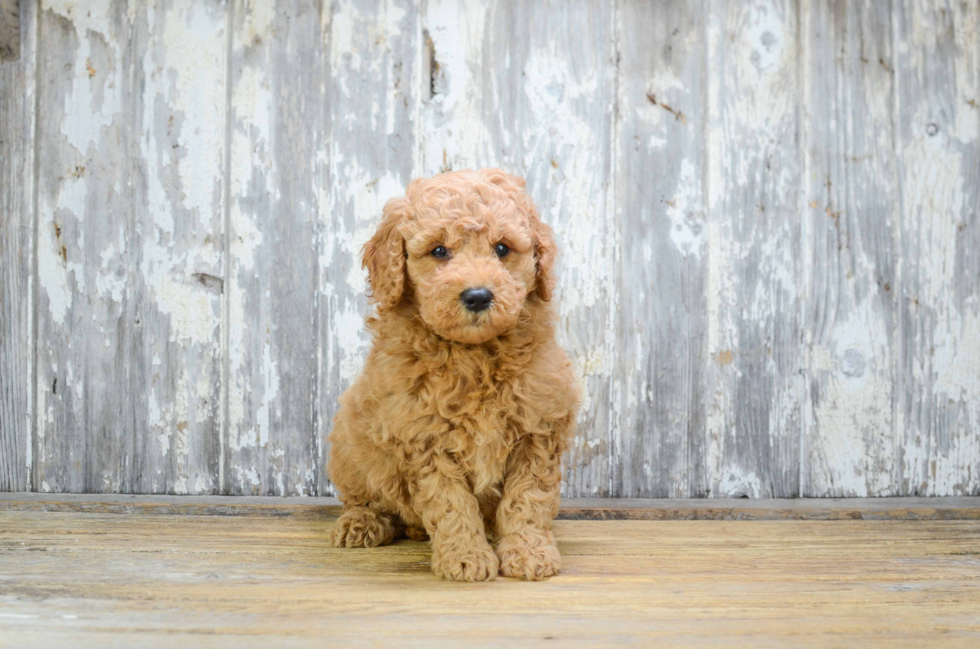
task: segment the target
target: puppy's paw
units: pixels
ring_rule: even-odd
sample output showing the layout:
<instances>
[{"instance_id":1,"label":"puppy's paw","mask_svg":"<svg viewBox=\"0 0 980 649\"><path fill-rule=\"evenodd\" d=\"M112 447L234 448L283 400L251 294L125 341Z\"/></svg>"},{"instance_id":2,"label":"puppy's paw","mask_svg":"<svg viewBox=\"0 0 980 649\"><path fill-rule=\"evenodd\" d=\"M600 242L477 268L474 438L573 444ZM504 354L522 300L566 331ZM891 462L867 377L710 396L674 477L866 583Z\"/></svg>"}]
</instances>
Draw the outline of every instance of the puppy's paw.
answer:
<instances>
[{"instance_id":1,"label":"puppy's paw","mask_svg":"<svg viewBox=\"0 0 980 649\"><path fill-rule=\"evenodd\" d=\"M500 563L500 574L509 577L527 580L543 580L559 573L561 562L561 557L550 534L509 535L498 540L496 550Z\"/></svg>"},{"instance_id":2,"label":"puppy's paw","mask_svg":"<svg viewBox=\"0 0 980 649\"><path fill-rule=\"evenodd\" d=\"M429 541L429 536L426 530L422 527L410 527L405 528L405 536L411 540L420 542Z\"/></svg>"},{"instance_id":3,"label":"puppy's paw","mask_svg":"<svg viewBox=\"0 0 980 649\"><path fill-rule=\"evenodd\" d=\"M499 571L499 562L497 556L485 540L479 539L466 545L444 543L433 550L432 569L435 574L445 579L455 581L487 581L496 579Z\"/></svg>"},{"instance_id":4,"label":"puppy's paw","mask_svg":"<svg viewBox=\"0 0 980 649\"><path fill-rule=\"evenodd\" d=\"M332 546L340 548L375 547L390 543L396 535L397 530L391 516L377 513L366 507L357 507L344 512L338 519L328 535Z\"/></svg>"}]
</instances>

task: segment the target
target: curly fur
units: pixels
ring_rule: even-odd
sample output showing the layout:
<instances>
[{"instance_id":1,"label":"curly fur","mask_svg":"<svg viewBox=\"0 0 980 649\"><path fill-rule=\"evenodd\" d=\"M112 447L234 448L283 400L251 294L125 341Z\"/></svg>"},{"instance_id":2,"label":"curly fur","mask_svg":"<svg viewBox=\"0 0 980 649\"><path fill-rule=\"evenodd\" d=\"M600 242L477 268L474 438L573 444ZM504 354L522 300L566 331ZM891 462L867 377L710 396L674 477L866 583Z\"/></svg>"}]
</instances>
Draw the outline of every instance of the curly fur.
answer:
<instances>
[{"instance_id":1,"label":"curly fur","mask_svg":"<svg viewBox=\"0 0 980 649\"><path fill-rule=\"evenodd\" d=\"M554 267L557 252L550 229L541 222L521 180L496 169L447 173L412 182L405 197L391 199L384 208L384 219L362 253L377 311L367 321L374 343L361 376L342 397L331 437L330 475L344 502L344 510L330 534L335 547L375 547L404 535L417 540L432 539L432 571L446 579L472 581L494 579L498 574L532 580L544 579L559 572L560 559L550 527L560 501L561 457L573 429L580 399L578 385L566 354L555 344L551 300L555 284ZM480 313L469 312L461 305L460 292L479 286L493 291L493 306ZM501 241L512 251L501 259L493 249ZM444 260L430 254L439 245L450 251Z\"/></svg>"}]
</instances>

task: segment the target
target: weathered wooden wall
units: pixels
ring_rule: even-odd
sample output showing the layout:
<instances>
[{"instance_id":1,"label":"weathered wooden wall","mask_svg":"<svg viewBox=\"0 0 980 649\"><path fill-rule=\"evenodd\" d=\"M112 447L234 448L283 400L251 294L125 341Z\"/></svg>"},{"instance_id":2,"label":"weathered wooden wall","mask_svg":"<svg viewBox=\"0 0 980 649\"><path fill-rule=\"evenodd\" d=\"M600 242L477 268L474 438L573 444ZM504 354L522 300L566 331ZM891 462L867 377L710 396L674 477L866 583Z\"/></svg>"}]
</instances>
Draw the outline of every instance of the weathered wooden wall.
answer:
<instances>
[{"instance_id":1,"label":"weathered wooden wall","mask_svg":"<svg viewBox=\"0 0 980 649\"><path fill-rule=\"evenodd\" d=\"M530 190L563 245L559 332L587 388L580 429L566 460L566 494L630 497L980 495L980 3L976 0L619 2L210 0L119 1L21 0L19 42L0 43L0 490L308 495L333 493L324 468L336 399L355 376L370 342L361 325L367 306L357 252L379 219L381 206L413 177L467 167L500 166L526 176Z\"/></svg>"}]
</instances>

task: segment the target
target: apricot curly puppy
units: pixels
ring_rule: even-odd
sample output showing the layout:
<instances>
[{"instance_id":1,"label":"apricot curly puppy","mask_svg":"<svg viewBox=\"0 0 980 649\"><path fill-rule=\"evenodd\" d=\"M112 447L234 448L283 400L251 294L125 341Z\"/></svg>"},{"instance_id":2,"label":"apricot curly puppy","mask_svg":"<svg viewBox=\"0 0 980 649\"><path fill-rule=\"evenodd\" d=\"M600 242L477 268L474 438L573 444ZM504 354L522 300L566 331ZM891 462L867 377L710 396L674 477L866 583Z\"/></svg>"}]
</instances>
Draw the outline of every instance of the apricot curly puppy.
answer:
<instances>
[{"instance_id":1,"label":"apricot curly puppy","mask_svg":"<svg viewBox=\"0 0 980 649\"><path fill-rule=\"evenodd\" d=\"M403 534L417 540L432 539L432 571L446 579L466 581L491 580L499 574L536 581L557 574L561 562L550 527L560 502L561 456L573 429L580 398L571 363L554 341L552 299L556 250L550 229L541 222L521 180L496 169L447 173L410 183L406 196L387 202L382 223L362 252L377 312L367 320L374 344L361 376L342 397L331 437L330 475L344 502L344 510L330 534L335 547L371 547L386 544Z\"/></svg>"}]
</instances>

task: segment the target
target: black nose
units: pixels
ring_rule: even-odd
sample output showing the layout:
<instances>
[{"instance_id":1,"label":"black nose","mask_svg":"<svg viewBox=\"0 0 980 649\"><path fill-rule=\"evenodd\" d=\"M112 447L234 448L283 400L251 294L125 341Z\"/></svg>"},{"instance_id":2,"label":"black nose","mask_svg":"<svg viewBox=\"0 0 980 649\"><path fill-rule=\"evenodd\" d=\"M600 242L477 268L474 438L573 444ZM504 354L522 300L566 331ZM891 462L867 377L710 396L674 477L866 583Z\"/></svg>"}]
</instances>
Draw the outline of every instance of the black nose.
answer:
<instances>
[{"instance_id":1,"label":"black nose","mask_svg":"<svg viewBox=\"0 0 980 649\"><path fill-rule=\"evenodd\" d=\"M487 288L472 288L464 291L460 294L460 298L465 307L472 312L480 312L486 310L491 305L493 297L492 293Z\"/></svg>"}]
</instances>

